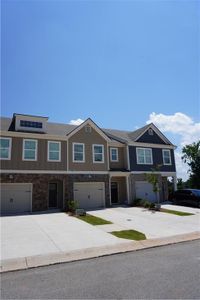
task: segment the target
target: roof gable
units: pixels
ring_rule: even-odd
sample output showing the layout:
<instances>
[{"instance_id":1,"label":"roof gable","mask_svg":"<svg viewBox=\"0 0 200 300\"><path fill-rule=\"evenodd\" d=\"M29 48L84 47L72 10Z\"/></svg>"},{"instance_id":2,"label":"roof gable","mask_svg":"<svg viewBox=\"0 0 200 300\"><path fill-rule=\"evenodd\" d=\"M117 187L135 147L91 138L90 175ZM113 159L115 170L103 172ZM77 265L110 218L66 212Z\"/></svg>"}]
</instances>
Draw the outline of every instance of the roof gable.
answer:
<instances>
[{"instance_id":1,"label":"roof gable","mask_svg":"<svg viewBox=\"0 0 200 300\"><path fill-rule=\"evenodd\" d=\"M163 134L153 123L152 123L147 126L145 126L144 130L136 137L135 142L139 142L157 144L163 144L172 145L172 144ZM150 129L151 131L151 132L149 131Z\"/></svg>"},{"instance_id":2,"label":"roof gable","mask_svg":"<svg viewBox=\"0 0 200 300\"><path fill-rule=\"evenodd\" d=\"M92 127L101 137L107 141L110 141L110 138L103 132L101 128L96 125L96 123L95 123L89 118L86 120L67 134L67 137L71 137L72 136L82 129L83 128L88 125Z\"/></svg>"}]
</instances>

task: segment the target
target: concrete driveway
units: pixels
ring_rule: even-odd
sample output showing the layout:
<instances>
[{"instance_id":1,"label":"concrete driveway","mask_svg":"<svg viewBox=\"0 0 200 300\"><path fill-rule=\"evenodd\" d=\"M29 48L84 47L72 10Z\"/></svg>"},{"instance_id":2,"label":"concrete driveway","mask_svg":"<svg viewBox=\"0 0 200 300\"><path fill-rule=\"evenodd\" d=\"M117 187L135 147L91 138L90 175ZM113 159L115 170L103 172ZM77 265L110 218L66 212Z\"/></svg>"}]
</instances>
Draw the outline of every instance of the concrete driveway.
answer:
<instances>
[{"instance_id":1,"label":"concrete driveway","mask_svg":"<svg viewBox=\"0 0 200 300\"><path fill-rule=\"evenodd\" d=\"M196 208L191 208L179 206L171 205L164 205L161 207L168 209L187 212L194 213L194 215L188 216L179 216L161 212L156 212L150 211L144 208L132 207L121 207L109 208L101 210L91 211L89 213L95 216L103 218L112 222L114 224L108 225L101 225L100 229L108 232L122 230L133 229L144 233L147 238L156 238L167 237L180 234L190 233L196 231L200 231L200 209Z\"/></svg>"},{"instance_id":2,"label":"concrete driveway","mask_svg":"<svg viewBox=\"0 0 200 300\"><path fill-rule=\"evenodd\" d=\"M50 213L48 214L24 215L1 217L1 260L39 255L65 251L69 251L94 247L119 244L128 242L125 240L120 239L110 234L105 232L98 228L76 218L69 216L65 213Z\"/></svg>"}]
</instances>

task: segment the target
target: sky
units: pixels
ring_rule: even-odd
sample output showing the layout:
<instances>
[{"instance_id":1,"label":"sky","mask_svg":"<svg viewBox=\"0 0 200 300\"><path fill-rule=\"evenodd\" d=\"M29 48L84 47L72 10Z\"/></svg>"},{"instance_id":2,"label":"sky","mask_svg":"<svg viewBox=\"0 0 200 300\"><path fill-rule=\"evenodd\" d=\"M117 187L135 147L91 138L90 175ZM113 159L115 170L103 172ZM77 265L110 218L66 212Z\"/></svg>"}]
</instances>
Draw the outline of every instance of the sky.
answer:
<instances>
[{"instance_id":1,"label":"sky","mask_svg":"<svg viewBox=\"0 0 200 300\"><path fill-rule=\"evenodd\" d=\"M185 144L197 141L200 136L200 63L199 59L200 47L200 1L184 0L174 0L103 1L31 0L1 0L1 115L11 117L14 112L19 113L49 116L49 121L61 123L78 123L90 117L101 127L125 130L134 130L152 121L177 147L176 158L178 177L187 178L187 166L181 162L181 149Z\"/></svg>"}]
</instances>

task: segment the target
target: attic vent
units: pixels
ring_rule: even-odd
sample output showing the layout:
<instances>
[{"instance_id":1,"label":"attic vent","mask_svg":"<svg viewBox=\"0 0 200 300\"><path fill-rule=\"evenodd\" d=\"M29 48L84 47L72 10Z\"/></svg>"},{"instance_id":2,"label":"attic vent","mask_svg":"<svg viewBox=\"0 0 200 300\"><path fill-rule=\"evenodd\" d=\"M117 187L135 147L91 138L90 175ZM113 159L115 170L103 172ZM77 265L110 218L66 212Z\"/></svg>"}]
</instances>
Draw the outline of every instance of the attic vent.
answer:
<instances>
[{"instance_id":1,"label":"attic vent","mask_svg":"<svg viewBox=\"0 0 200 300\"><path fill-rule=\"evenodd\" d=\"M92 129L91 126L85 126L85 132L87 133L91 133Z\"/></svg>"},{"instance_id":2,"label":"attic vent","mask_svg":"<svg viewBox=\"0 0 200 300\"><path fill-rule=\"evenodd\" d=\"M152 132L154 131L150 128L149 127L148 134L152 136L154 132Z\"/></svg>"}]
</instances>

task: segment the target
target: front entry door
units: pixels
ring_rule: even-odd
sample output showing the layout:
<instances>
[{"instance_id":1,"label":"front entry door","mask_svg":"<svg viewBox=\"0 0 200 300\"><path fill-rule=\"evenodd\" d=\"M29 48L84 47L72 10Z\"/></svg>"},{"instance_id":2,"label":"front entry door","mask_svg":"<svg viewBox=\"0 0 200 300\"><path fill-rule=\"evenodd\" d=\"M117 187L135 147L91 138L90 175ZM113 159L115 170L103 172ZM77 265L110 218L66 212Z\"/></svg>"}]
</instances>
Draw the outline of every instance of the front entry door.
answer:
<instances>
[{"instance_id":1,"label":"front entry door","mask_svg":"<svg viewBox=\"0 0 200 300\"><path fill-rule=\"evenodd\" d=\"M118 202L118 183L116 182L111 182L111 203L113 204L117 204Z\"/></svg>"},{"instance_id":2,"label":"front entry door","mask_svg":"<svg viewBox=\"0 0 200 300\"><path fill-rule=\"evenodd\" d=\"M56 208L57 206L57 193L58 195L57 191L58 193L57 188L57 183L49 183L49 208Z\"/></svg>"}]
</instances>

